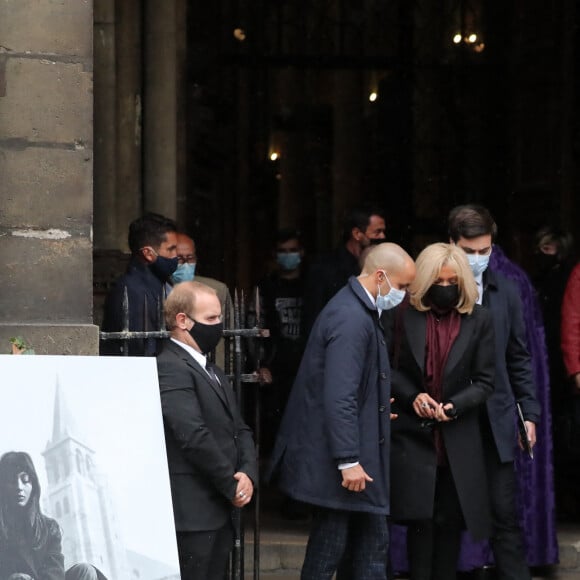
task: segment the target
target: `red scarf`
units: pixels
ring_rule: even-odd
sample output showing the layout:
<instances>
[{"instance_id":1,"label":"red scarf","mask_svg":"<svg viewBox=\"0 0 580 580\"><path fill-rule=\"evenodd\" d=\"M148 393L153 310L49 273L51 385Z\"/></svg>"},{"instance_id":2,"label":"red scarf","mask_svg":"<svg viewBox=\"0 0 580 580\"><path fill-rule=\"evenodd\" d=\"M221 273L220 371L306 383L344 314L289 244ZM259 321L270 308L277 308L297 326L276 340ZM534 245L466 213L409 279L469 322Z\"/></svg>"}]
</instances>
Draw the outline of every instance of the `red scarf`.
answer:
<instances>
[{"instance_id":1,"label":"red scarf","mask_svg":"<svg viewBox=\"0 0 580 580\"><path fill-rule=\"evenodd\" d=\"M425 366L425 374L424 378L426 391L436 402L443 402L443 375L451 349L459 333L462 319L456 309L445 312L439 312L432 309L427 314L426 341ZM440 429L435 428L433 432L438 465L447 465L446 455Z\"/></svg>"}]
</instances>

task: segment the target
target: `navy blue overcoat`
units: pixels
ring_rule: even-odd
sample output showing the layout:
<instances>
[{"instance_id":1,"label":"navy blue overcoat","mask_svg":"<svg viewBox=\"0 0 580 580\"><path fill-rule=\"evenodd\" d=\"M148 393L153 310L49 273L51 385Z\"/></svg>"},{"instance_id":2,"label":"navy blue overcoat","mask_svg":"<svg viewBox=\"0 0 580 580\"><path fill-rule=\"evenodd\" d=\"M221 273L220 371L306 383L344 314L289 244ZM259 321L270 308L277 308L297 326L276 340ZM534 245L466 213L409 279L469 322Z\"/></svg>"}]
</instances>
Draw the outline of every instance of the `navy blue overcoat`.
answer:
<instances>
[{"instance_id":1,"label":"navy blue overcoat","mask_svg":"<svg viewBox=\"0 0 580 580\"><path fill-rule=\"evenodd\" d=\"M277 477L281 489L294 499L326 508L382 514L389 514L390 370L384 336L376 307L370 296L355 277L351 277L346 285L328 303L317 318L310 335L284 415L272 456L271 472ZM362 493L350 492L341 486L342 478L338 464L358 461L373 480Z\"/></svg>"},{"instance_id":2,"label":"navy blue overcoat","mask_svg":"<svg viewBox=\"0 0 580 580\"><path fill-rule=\"evenodd\" d=\"M517 448L517 441L515 417L515 402L520 403L525 419L538 424L541 411L536 395L536 388L533 378L531 360L527 344L521 301L516 285L500 273L488 269L483 276L484 289L483 296L483 304L491 313L494 325L496 350L495 387L492 395L487 402L487 410L495 442L501 462L514 461Z\"/></svg>"}]
</instances>

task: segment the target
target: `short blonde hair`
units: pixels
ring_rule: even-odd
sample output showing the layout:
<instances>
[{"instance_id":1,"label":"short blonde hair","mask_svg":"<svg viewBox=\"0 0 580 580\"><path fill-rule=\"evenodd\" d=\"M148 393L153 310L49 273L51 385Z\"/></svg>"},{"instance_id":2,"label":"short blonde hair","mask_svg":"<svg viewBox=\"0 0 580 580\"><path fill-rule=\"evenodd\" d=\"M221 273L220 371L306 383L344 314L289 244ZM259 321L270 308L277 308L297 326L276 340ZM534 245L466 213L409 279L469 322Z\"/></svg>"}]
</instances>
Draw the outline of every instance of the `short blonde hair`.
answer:
<instances>
[{"instance_id":1,"label":"short blonde hair","mask_svg":"<svg viewBox=\"0 0 580 580\"><path fill-rule=\"evenodd\" d=\"M171 330L176 327L176 316L180 313L184 313L192 317L194 317L196 298L199 293L207 293L217 295L214 289L202 283L193 281L178 283L173 289L166 300L164 306L164 315L167 329Z\"/></svg>"},{"instance_id":2,"label":"short blonde hair","mask_svg":"<svg viewBox=\"0 0 580 580\"><path fill-rule=\"evenodd\" d=\"M424 303L424 298L430 288L438 278L442 268L447 265L454 269L458 278L459 300L456 306L457 312L471 314L478 297L478 291L473 274L464 251L455 245L443 243L436 243L428 246L418 255L416 262L416 276L409 289L411 297L410 302L419 311L430 311L430 306Z\"/></svg>"}]
</instances>

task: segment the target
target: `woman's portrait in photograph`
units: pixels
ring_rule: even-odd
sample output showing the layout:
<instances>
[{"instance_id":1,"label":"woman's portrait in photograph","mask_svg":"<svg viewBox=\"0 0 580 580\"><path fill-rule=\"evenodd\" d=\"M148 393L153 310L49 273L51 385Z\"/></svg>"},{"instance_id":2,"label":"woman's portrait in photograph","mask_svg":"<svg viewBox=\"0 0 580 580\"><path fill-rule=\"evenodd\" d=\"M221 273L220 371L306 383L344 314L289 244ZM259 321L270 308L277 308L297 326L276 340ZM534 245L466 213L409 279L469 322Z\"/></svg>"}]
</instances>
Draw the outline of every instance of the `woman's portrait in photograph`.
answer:
<instances>
[{"instance_id":1,"label":"woman's portrait in photograph","mask_svg":"<svg viewBox=\"0 0 580 580\"><path fill-rule=\"evenodd\" d=\"M92 566L85 564L74 564L65 574L64 559L61 546L62 534L58 522L42 513L40 506L40 485L37 473L31 458L27 453L12 451L2 455L0 459L0 580L69 580L102 580L106 578Z\"/></svg>"}]
</instances>

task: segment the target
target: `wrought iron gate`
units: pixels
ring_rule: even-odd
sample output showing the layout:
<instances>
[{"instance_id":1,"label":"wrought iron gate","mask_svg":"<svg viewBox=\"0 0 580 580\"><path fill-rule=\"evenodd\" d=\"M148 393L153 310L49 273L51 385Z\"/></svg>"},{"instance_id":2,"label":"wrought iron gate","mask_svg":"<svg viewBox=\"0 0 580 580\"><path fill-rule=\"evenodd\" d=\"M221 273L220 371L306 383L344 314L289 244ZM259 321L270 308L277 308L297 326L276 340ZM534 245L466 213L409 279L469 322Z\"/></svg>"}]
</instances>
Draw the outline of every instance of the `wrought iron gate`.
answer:
<instances>
[{"instance_id":1,"label":"wrought iron gate","mask_svg":"<svg viewBox=\"0 0 580 580\"><path fill-rule=\"evenodd\" d=\"M258 388L254 409L254 437L258 464L260 457L260 441L261 399L259 389L261 382L259 372L259 360L252 360L255 372L248 372L248 341L269 337L269 330L261 327L260 295L256 287L252 301L255 312L255 324L250 327L246 326L248 318L247 313L246 297L243 291L234 293L233 305L229 303L229 295L226 303L223 315L224 325L225 371L232 383L240 409L245 417L242 393L244 384ZM141 331L129 331L129 301L126 288L123 299L123 330L115 332L99 332L100 341L118 340L123 343L123 355L129 356L129 343L134 340L169 338L170 333L163 328ZM244 523L241 509L233 509L234 543L230 562L229 573L231 580L242 580L244 576ZM260 570L260 485L254 487L253 504L254 508L253 543L253 580L259 580ZM154 306L159 313L158 320L163 321L163 304L159 303ZM210 353L209 358L214 360L216 353Z\"/></svg>"}]
</instances>

